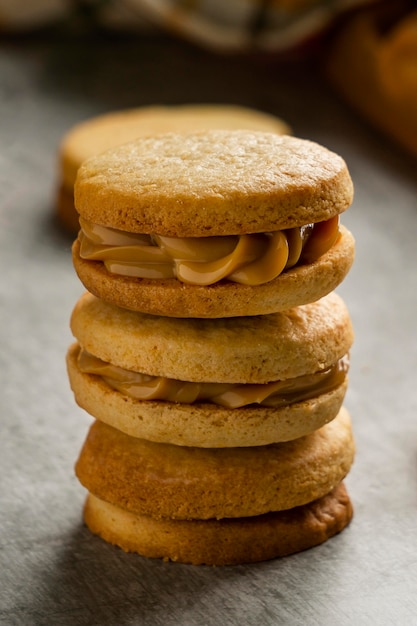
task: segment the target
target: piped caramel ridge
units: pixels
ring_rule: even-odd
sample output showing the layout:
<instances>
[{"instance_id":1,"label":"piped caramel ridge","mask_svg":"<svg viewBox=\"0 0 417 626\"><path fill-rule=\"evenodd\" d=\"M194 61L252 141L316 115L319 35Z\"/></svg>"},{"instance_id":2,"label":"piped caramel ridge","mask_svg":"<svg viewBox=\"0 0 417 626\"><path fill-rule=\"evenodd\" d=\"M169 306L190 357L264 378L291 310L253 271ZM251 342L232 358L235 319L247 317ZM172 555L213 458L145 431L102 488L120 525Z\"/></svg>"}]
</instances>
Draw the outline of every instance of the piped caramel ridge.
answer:
<instances>
[{"instance_id":1,"label":"piped caramel ridge","mask_svg":"<svg viewBox=\"0 0 417 626\"><path fill-rule=\"evenodd\" d=\"M220 236L179 238L126 232L92 223L80 217L80 257L86 260L102 261L109 272L113 274L150 279L160 279L175 278L185 284L205 286L214 284L225 279L237 283L254 286L267 283L294 266L312 263L329 250L340 236L338 215L325 221L270 233Z\"/></svg>"},{"instance_id":2,"label":"piped caramel ridge","mask_svg":"<svg viewBox=\"0 0 417 626\"><path fill-rule=\"evenodd\" d=\"M78 368L84 373L99 376L112 388L126 395L142 401L153 400L190 404L197 403L213 403L230 409L239 408L253 404L275 408L279 408L303 401L334 390L344 382L349 366L348 356L346 355L331 366L321 371L286 380L260 384L198 383L185 382L164 377L151 376L125 369L106 362L92 355L81 348L78 357Z\"/></svg>"}]
</instances>

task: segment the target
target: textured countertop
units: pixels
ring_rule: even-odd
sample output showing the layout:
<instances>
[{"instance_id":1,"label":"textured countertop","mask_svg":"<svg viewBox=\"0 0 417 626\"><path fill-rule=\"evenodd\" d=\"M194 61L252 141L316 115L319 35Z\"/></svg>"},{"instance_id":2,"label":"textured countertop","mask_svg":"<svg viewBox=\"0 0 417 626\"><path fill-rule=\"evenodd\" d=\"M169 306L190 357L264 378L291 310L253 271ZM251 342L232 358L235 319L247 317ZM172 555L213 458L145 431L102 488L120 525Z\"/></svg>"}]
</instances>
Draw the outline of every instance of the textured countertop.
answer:
<instances>
[{"instance_id":1,"label":"textured countertop","mask_svg":"<svg viewBox=\"0 0 417 626\"><path fill-rule=\"evenodd\" d=\"M313 66L297 62L281 65L265 59L225 59L178 42L153 39L68 39L47 36L0 42L0 330L1 334L0 455L0 623L5 625L165 625L313 625L417 624L417 376L416 315L417 305L417 163L355 116L332 92ZM57 175L57 149L60 138L76 121L108 111L147 103L226 102L256 107L277 114L290 123L296 135L316 140L345 157L356 188L355 203L342 219L357 237L356 265L338 291L349 305L356 332L346 404L352 416L357 448L356 462L346 481L356 512L350 528L320 547L283 559L247 566L216 568L187 566L128 555L92 536L82 525L81 511L85 493L74 477L73 467L91 419L75 405L66 377L65 354L71 339L68 323L72 308L83 289L73 270L70 257L71 238L61 231L54 218L54 197Z\"/></svg>"}]
</instances>

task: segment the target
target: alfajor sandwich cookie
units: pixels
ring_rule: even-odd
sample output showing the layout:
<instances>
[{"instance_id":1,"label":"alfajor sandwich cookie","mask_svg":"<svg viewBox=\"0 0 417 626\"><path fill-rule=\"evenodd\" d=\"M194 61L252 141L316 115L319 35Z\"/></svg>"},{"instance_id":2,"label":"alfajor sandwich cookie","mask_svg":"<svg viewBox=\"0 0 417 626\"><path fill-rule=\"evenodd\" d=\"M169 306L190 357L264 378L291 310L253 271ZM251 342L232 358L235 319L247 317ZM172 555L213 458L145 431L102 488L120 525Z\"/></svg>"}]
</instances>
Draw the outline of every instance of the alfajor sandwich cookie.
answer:
<instances>
[{"instance_id":1,"label":"alfajor sandwich cookie","mask_svg":"<svg viewBox=\"0 0 417 626\"><path fill-rule=\"evenodd\" d=\"M74 186L78 169L85 160L95 155L145 135L152 135L167 132L178 132L209 129L242 129L257 130L282 134L290 134L290 129L287 123L274 115L245 107L222 104L188 104L175 106L148 106L111 112L82 121L73 126L63 137L59 147L59 180L56 203L58 216L63 224L70 231L76 234L79 229L78 215L74 206Z\"/></svg>"},{"instance_id":2,"label":"alfajor sandwich cookie","mask_svg":"<svg viewBox=\"0 0 417 626\"><path fill-rule=\"evenodd\" d=\"M215 130L198 133L172 133L139 139L87 160L79 169L75 187L75 203L80 216L81 231L73 246L73 265L86 289L101 299L124 308L157 315L176 317L215 318L267 314L315 301L332 291L346 277L354 258L354 240L348 230L339 224L339 216L351 205L353 194L352 180L342 158L314 142L265 132Z\"/></svg>"},{"instance_id":3,"label":"alfajor sandwich cookie","mask_svg":"<svg viewBox=\"0 0 417 626\"><path fill-rule=\"evenodd\" d=\"M77 302L71 317L71 329L77 341L68 349L67 362L69 378L77 403L97 419L133 437L184 446L219 447L259 446L299 438L323 426L338 414L346 392L350 350L353 340L353 329L348 311L341 297L333 292L318 301L283 312L261 316L217 319L201 319L161 317L122 309L86 293Z\"/></svg>"}]
</instances>

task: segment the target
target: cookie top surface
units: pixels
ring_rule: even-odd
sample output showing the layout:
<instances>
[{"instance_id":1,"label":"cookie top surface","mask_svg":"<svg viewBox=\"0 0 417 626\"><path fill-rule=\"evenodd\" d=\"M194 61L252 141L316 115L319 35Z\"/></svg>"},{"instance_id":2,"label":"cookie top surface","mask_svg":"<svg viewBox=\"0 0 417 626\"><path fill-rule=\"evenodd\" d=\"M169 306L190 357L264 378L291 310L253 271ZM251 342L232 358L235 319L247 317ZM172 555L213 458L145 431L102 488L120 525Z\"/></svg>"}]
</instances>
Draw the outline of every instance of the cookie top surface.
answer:
<instances>
[{"instance_id":1,"label":"cookie top surface","mask_svg":"<svg viewBox=\"0 0 417 626\"><path fill-rule=\"evenodd\" d=\"M71 317L72 332L83 348L98 358L123 368L154 376L160 376L193 382L265 383L274 380L282 380L316 372L331 365L348 352L353 340L353 332L347 307L337 294L331 293L317 302L279 313L262 316L216 319L175 319L132 312L106 303L87 292L78 300Z\"/></svg>"},{"instance_id":2,"label":"cookie top surface","mask_svg":"<svg viewBox=\"0 0 417 626\"><path fill-rule=\"evenodd\" d=\"M116 111L91 118L77 124L69 130L62 140L60 148L60 157L63 179L66 186L70 188L74 185L77 171L83 161L95 155L143 136L171 132L179 132L208 129L249 129L290 134L289 126L281 119L273 115L249 108L230 105L195 104L174 106L150 106Z\"/></svg>"},{"instance_id":3,"label":"cookie top surface","mask_svg":"<svg viewBox=\"0 0 417 626\"><path fill-rule=\"evenodd\" d=\"M213 130L193 133L169 133L152 137L143 137L135 141L105 152L84 162L78 172L75 188L75 205L80 215L91 222L130 232L138 232L178 237L238 234L273 231L326 220L344 211L352 203L353 191L352 182L345 163L340 156L313 142L284 135L244 130Z\"/></svg>"}]
</instances>

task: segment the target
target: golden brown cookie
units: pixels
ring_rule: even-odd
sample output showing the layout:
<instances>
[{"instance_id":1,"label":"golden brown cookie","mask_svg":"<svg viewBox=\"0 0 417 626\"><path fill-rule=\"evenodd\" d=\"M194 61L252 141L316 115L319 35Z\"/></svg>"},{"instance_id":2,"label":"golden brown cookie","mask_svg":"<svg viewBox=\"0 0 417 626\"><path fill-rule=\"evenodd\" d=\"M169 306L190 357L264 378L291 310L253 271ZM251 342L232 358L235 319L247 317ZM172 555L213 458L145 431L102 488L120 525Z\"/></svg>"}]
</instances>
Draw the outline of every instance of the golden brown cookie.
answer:
<instances>
[{"instance_id":1,"label":"golden brown cookie","mask_svg":"<svg viewBox=\"0 0 417 626\"><path fill-rule=\"evenodd\" d=\"M94 155L145 135L151 135L165 132L198 130L214 128L236 129L243 128L289 134L291 129L283 120L271 114L244 107L229 105L188 104L176 106L150 106L111 112L78 123L69 130L62 139L59 149L59 187L57 195L57 205L58 215L65 227L75 234L79 230L78 215L74 206L74 185L77 172L82 162Z\"/></svg>"},{"instance_id":2,"label":"golden brown cookie","mask_svg":"<svg viewBox=\"0 0 417 626\"><path fill-rule=\"evenodd\" d=\"M83 486L98 498L134 513L176 519L215 519L253 516L303 505L329 493L348 473L354 458L354 445L349 414L343 407L338 416L328 424L311 434L290 442L258 447L210 449L155 443L131 437L99 421L93 423L85 441L76 465L76 474Z\"/></svg>"},{"instance_id":3,"label":"golden brown cookie","mask_svg":"<svg viewBox=\"0 0 417 626\"><path fill-rule=\"evenodd\" d=\"M229 408L207 402L201 402L189 404L157 400L140 400L113 389L101 377L81 372L77 363L79 348L75 343L68 352L67 361L70 381L77 403L94 417L114 427L131 436L147 439L151 441L187 446L208 447L227 447L267 445L271 443L291 440L305 435L322 426L336 416L342 404L347 388L347 376L337 387L313 397L275 408L253 404L237 408Z\"/></svg>"},{"instance_id":4,"label":"golden brown cookie","mask_svg":"<svg viewBox=\"0 0 417 626\"><path fill-rule=\"evenodd\" d=\"M312 142L275 134L245 131L212 131L192 134L170 134L141 139L86 161L78 172L75 193L82 228L73 248L74 267L86 288L97 296L125 308L174 317L219 317L264 314L314 301L333 290L344 278L353 262L354 242L350 233L338 224L339 214L348 208L352 200L352 183L344 161L339 156Z\"/></svg>"},{"instance_id":5,"label":"golden brown cookie","mask_svg":"<svg viewBox=\"0 0 417 626\"><path fill-rule=\"evenodd\" d=\"M67 363L71 386L78 404L95 417L132 436L159 442L202 447L258 446L297 438L321 427L337 415L346 392L348 364L345 360L353 341L353 331L348 311L342 299L334 292L317 302L284 312L263 316L213 320L177 319L152 316L117 308L87 293L78 300L71 317L71 329L78 342L69 348ZM93 358L82 358L85 351Z\"/></svg>"},{"instance_id":6,"label":"golden brown cookie","mask_svg":"<svg viewBox=\"0 0 417 626\"><path fill-rule=\"evenodd\" d=\"M143 556L199 565L225 565L249 563L286 556L321 544L344 529L351 520L353 512L351 503L343 482L337 486L328 494L308 504L288 510L251 517L219 520L187 520L157 519L146 515L134 514L89 494L84 509L84 519L90 530L108 542L116 545L128 552L137 552Z\"/></svg>"},{"instance_id":7,"label":"golden brown cookie","mask_svg":"<svg viewBox=\"0 0 417 626\"><path fill-rule=\"evenodd\" d=\"M187 133L173 133L143 138L107 151L84 162L78 171L75 186L76 208L83 218L93 223L132 233L156 234L171 237L203 237L209 235L231 235L275 231L327 220L345 211L351 203L353 194L352 183L345 163L340 156L313 142L293 137L261 132L215 130L207 132Z\"/></svg>"},{"instance_id":8,"label":"golden brown cookie","mask_svg":"<svg viewBox=\"0 0 417 626\"><path fill-rule=\"evenodd\" d=\"M157 376L163 376L196 382L264 383L272 380L292 378L328 367L347 352L352 342L353 334L349 312L342 298L333 292L319 301L267 316L242 317L237 319L201 320L192 318L179 320L124 310L104 302L88 293L84 294L75 305L70 322L73 334L84 348L99 358L124 368Z\"/></svg>"}]
</instances>

